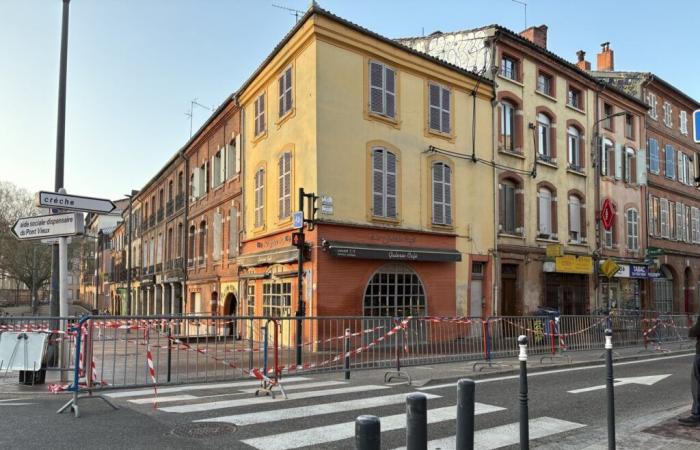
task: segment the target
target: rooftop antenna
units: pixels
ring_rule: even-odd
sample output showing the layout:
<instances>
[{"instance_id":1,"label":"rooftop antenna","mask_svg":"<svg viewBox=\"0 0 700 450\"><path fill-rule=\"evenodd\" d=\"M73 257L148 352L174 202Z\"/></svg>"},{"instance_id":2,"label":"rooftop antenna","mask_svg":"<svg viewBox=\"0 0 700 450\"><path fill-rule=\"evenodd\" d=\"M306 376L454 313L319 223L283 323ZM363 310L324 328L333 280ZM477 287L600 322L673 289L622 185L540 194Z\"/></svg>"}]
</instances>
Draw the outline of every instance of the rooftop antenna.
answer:
<instances>
[{"instance_id":1,"label":"rooftop antenna","mask_svg":"<svg viewBox=\"0 0 700 450\"><path fill-rule=\"evenodd\" d=\"M513 2L523 5L524 9L525 28L526 30L527 28L527 4L525 1L517 0L510 0Z\"/></svg>"},{"instance_id":2,"label":"rooftop antenna","mask_svg":"<svg viewBox=\"0 0 700 450\"><path fill-rule=\"evenodd\" d=\"M276 8L288 11L290 14L295 16L295 21L298 22L300 17L304 15L306 11L303 11L272 3L272 6Z\"/></svg>"},{"instance_id":3,"label":"rooftop antenna","mask_svg":"<svg viewBox=\"0 0 700 450\"><path fill-rule=\"evenodd\" d=\"M202 104L198 102L198 98L195 98L190 101L190 106L189 110L184 113L190 120L190 138L192 137L193 129L193 110L195 106L196 106L200 107L209 111L213 111L214 109L213 107L209 107Z\"/></svg>"}]
</instances>

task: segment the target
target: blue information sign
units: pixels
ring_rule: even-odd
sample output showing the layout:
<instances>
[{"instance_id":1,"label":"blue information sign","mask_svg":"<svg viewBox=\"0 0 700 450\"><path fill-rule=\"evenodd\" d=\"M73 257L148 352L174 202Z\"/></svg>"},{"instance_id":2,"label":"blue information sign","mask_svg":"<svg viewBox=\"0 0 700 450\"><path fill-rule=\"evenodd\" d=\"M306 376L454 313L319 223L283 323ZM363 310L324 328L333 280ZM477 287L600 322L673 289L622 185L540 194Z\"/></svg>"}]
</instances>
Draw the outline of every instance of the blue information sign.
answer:
<instances>
[{"instance_id":1,"label":"blue information sign","mask_svg":"<svg viewBox=\"0 0 700 450\"><path fill-rule=\"evenodd\" d=\"M700 110L695 110L693 114L693 134L695 143L700 143Z\"/></svg>"},{"instance_id":2,"label":"blue information sign","mask_svg":"<svg viewBox=\"0 0 700 450\"><path fill-rule=\"evenodd\" d=\"M303 222L304 224L303 216L303 212L301 211L295 211L293 214L293 227L297 229L299 229L303 228Z\"/></svg>"}]
</instances>

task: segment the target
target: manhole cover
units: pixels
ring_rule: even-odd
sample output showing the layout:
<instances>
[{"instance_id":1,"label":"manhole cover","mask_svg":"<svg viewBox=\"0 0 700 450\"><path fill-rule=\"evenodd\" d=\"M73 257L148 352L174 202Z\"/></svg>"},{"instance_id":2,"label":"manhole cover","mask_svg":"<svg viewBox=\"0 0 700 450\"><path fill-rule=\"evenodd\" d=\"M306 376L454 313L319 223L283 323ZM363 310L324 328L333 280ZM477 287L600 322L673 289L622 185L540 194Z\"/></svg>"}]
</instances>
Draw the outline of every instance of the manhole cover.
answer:
<instances>
[{"instance_id":1,"label":"manhole cover","mask_svg":"<svg viewBox=\"0 0 700 450\"><path fill-rule=\"evenodd\" d=\"M223 435L237 431L237 427L233 424L215 423L199 423L195 424L190 424L181 426L172 430L170 433L181 437L198 438L202 438Z\"/></svg>"}]
</instances>

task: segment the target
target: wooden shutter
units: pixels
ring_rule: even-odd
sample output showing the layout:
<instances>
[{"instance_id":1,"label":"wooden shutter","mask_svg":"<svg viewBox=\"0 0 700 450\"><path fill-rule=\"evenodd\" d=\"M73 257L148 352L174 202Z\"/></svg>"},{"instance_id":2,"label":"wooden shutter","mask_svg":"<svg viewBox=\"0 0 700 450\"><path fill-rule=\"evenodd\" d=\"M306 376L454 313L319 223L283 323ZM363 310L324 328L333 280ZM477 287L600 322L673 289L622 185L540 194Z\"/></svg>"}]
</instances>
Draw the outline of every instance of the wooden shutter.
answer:
<instances>
[{"instance_id":1,"label":"wooden shutter","mask_svg":"<svg viewBox=\"0 0 700 450\"><path fill-rule=\"evenodd\" d=\"M386 217L393 218L397 217L397 166L396 157L392 152L385 151L386 159Z\"/></svg>"},{"instance_id":2,"label":"wooden shutter","mask_svg":"<svg viewBox=\"0 0 700 450\"><path fill-rule=\"evenodd\" d=\"M581 220L580 207L580 202L578 198L574 196L569 196L569 228L571 233L575 232L580 239L580 224Z\"/></svg>"},{"instance_id":3,"label":"wooden shutter","mask_svg":"<svg viewBox=\"0 0 700 450\"><path fill-rule=\"evenodd\" d=\"M451 104L450 99L450 90L445 87L441 88L442 98L441 124L441 131L444 133L450 133L450 116L451 112L450 108Z\"/></svg>"},{"instance_id":4,"label":"wooden shutter","mask_svg":"<svg viewBox=\"0 0 700 450\"><path fill-rule=\"evenodd\" d=\"M440 87L430 82L429 87L429 127L433 130L440 131Z\"/></svg>"},{"instance_id":5,"label":"wooden shutter","mask_svg":"<svg viewBox=\"0 0 700 450\"><path fill-rule=\"evenodd\" d=\"M288 111L292 109L292 70L290 66L285 73L285 98L286 110Z\"/></svg>"},{"instance_id":6,"label":"wooden shutter","mask_svg":"<svg viewBox=\"0 0 700 450\"><path fill-rule=\"evenodd\" d=\"M381 149L374 149L372 155L373 166L372 175L372 190L373 198L372 207L374 216L385 216L384 201L384 197L385 193L384 188L384 151Z\"/></svg>"},{"instance_id":7,"label":"wooden shutter","mask_svg":"<svg viewBox=\"0 0 700 450\"><path fill-rule=\"evenodd\" d=\"M235 167L236 173L240 173L241 169L241 150L242 152L241 143L241 135L237 134L235 138Z\"/></svg>"},{"instance_id":8,"label":"wooden shutter","mask_svg":"<svg viewBox=\"0 0 700 450\"><path fill-rule=\"evenodd\" d=\"M438 224L444 224L444 217L443 198L444 190L443 177L442 164L438 163L434 163L432 172L433 178L432 188L433 192L433 223Z\"/></svg>"},{"instance_id":9,"label":"wooden shutter","mask_svg":"<svg viewBox=\"0 0 700 450\"><path fill-rule=\"evenodd\" d=\"M217 211L214 215L213 226L213 237L212 256L212 260L216 261L220 260L222 247L222 217L221 213Z\"/></svg>"},{"instance_id":10,"label":"wooden shutter","mask_svg":"<svg viewBox=\"0 0 700 450\"><path fill-rule=\"evenodd\" d=\"M444 211L445 225L452 225L451 208L451 168L443 163L444 177Z\"/></svg>"},{"instance_id":11,"label":"wooden shutter","mask_svg":"<svg viewBox=\"0 0 700 450\"><path fill-rule=\"evenodd\" d=\"M539 207L539 230L540 234L547 235L551 234L551 193L547 190L543 189L538 191Z\"/></svg>"},{"instance_id":12,"label":"wooden shutter","mask_svg":"<svg viewBox=\"0 0 700 450\"><path fill-rule=\"evenodd\" d=\"M384 93L385 97L385 103L386 109L385 114L389 117L394 118L396 113L395 110L395 71L385 66L385 89Z\"/></svg>"},{"instance_id":13,"label":"wooden shutter","mask_svg":"<svg viewBox=\"0 0 700 450\"><path fill-rule=\"evenodd\" d=\"M556 239L558 234L558 225L557 202L557 198L554 192L551 193L550 210L550 225L551 229L550 232L552 238Z\"/></svg>"},{"instance_id":14,"label":"wooden shutter","mask_svg":"<svg viewBox=\"0 0 700 450\"><path fill-rule=\"evenodd\" d=\"M285 114L286 110L285 105L285 78L286 72L279 77L278 82L278 114L280 118Z\"/></svg>"},{"instance_id":15,"label":"wooden shutter","mask_svg":"<svg viewBox=\"0 0 700 450\"><path fill-rule=\"evenodd\" d=\"M622 148L621 144L615 143L615 162L614 169L615 179L622 179L623 167Z\"/></svg>"},{"instance_id":16,"label":"wooden shutter","mask_svg":"<svg viewBox=\"0 0 700 450\"><path fill-rule=\"evenodd\" d=\"M601 138L600 143L600 153L601 157L600 168L600 173L604 176L608 174L608 157L606 148L605 144L605 140Z\"/></svg>"},{"instance_id":17,"label":"wooden shutter","mask_svg":"<svg viewBox=\"0 0 700 450\"><path fill-rule=\"evenodd\" d=\"M286 217L284 209L285 174L284 159L284 155L278 159L278 218Z\"/></svg>"},{"instance_id":18,"label":"wooden shutter","mask_svg":"<svg viewBox=\"0 0 700 450\"><path fill-rule=\"evenodd\" d=\"M579 227L580 234L582 239L585 239L587 236L587 232L586 207L582 200L579 207L580 225L580 229Z\"/></svg>"},{"instance_id":19,"label":"wooden shutter","mask_svg":"<svg viewBox=\"0 0 700 450\"><path fill-rule=\"evenodd\" d=\"M235 172L237 172L236 153L237 151L234 139L226 146L226 165L225 178L228 179L232 177Z\"/></svg>"},{"instance_id":20,"label":"wooden shutter","mask_svg":"<svg viewBox=\"0 0 700 450\"><path fill-rule=\"evenodd\" d=\"M200 197L200 187L199 183L200 173L200 169L196 167L193 171L193 180L192 178L193 187L192 185L193 191L193 195L194 199L196 199Z\"/></svg>"},{"instance_id":21,"label":"wooden shutter","mask_svg":"<svg viewBox=\"0 0 700 450\"><path fill-rule=\"evenodd\" d=\"M647 177L646 154L646 149L638 149L637 156L635 161L636 169L636 180L637 184L642 185L647 185Z\"/></svg>"},{"instance_id":22,"label":"wooden shutter","mask_svg":"<svg viewBox=\"0 0 700 450\"><path fill-rule=\"evenodd\" d=\"M380 114L384 113L383 102L383 92L384 88L383 79L383 65L372 60L369 65L369 104L371 112Z\"/></svg>"},{"instance_id":23,"label":"wooden shutter","mask_svg":"<svg viewBox=\"0 0 700 450\"><path fill-rule=\"evenodd\" d=\"M683 182L685 182L684 163L683 156L683 152L679 151L677 152L678 168L678 181Z\"/></svg>"}]
</instances>

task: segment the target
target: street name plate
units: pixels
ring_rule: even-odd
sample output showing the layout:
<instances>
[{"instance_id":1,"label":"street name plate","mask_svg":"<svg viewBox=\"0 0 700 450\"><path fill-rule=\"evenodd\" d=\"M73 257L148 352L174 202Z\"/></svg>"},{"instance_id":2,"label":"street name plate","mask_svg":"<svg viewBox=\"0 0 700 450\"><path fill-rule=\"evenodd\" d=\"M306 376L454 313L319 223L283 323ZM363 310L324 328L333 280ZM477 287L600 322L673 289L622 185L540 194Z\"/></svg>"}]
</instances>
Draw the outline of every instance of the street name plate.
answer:
<instances>
[{"instance_id":1,"label":"street name plate","mask_svg":"<svg viewBox=\"0 0 700 450\"><path fill-rule=\"evenodd\" d=\"M81 234L84 232L84 221L83 214L79 213L66 213L62 214L49 215L21 218L17 220L12 228L12 232L18 239L23 240L41 239L50 237L69 236Z\"/></svg>"}]
</instances>

